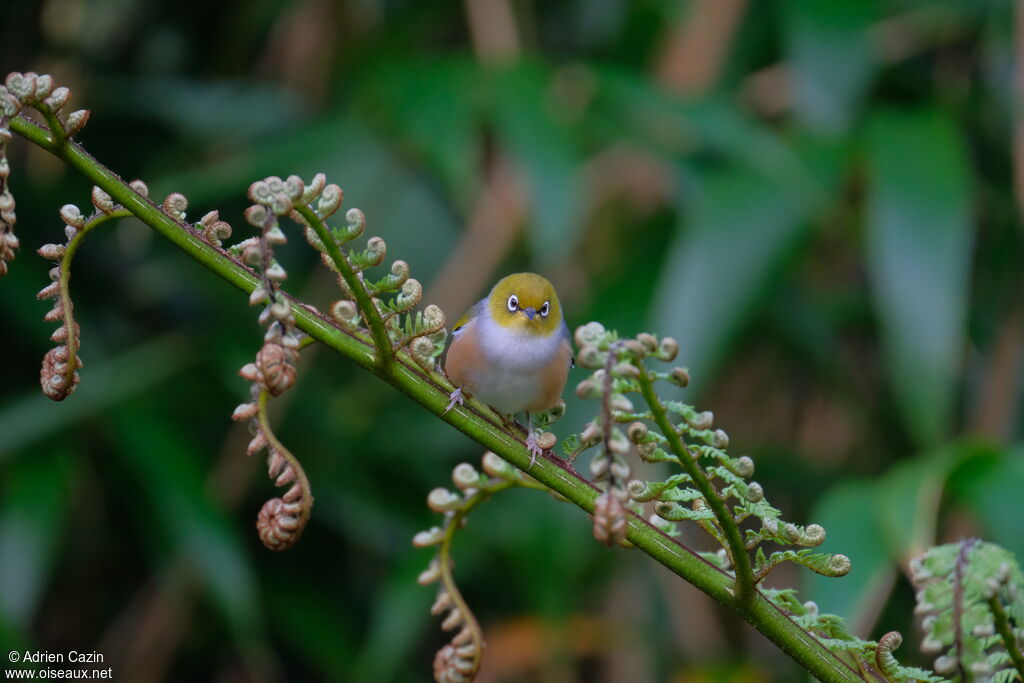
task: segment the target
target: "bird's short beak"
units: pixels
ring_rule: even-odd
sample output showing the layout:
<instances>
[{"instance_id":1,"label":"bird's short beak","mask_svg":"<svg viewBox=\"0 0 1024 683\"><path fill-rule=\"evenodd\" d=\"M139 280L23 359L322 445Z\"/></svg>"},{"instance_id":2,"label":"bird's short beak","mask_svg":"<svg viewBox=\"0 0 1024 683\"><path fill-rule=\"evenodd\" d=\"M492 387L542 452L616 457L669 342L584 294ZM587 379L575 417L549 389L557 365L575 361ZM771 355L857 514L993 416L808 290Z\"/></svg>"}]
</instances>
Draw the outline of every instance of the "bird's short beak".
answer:
<instances>
[{"instance_id":1,"label":"bird's short beak","mask_svg":"<svg viewBox=\"0 0 1024 683\"><path fill-rule=\"evenodd\" d=\"M529 307L524 309L521 309L524 314L531 322L537 313L537 308Z\"/></svg>"}]
</instances>

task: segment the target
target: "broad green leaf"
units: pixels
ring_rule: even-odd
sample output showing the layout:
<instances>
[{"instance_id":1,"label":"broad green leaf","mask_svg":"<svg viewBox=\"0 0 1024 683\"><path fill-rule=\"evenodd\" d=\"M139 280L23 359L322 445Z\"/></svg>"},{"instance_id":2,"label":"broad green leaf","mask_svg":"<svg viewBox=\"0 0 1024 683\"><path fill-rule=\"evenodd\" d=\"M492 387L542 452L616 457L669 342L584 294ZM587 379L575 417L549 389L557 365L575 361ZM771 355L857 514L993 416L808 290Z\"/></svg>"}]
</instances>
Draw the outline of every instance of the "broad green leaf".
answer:
<instances>
[{"instance_id":1,"label":"broad green leaf","mask_svg":"<svg viewBox=\"0 0 1024 683\"><path fill-rule=\"evenodd\" d=\"M949 481L950 493L966 507L968 511L980 524L983 537L1004 547L1020 558L1024 558L1024 526L1021 522L1022 518L1021 493L1024 489L1024 447L1019 446L1003 450L987 449L981 450L966 461L951 474Z\"/></svg>"},{"instance_id":2,"label":"broad green leaf","mask_svg":"<svg viewBox=\"0 0 1024 683\"><path fill-rule=\"evenodd\" d=\"M867 132L869 188L867 219L866 256L874 300L880 321L888 378L912 438L920 445L934 444L948 434L953 423L953 400L964 340L972 234L970 210L970 173L960 132L953 122L934 110L883 110L872 115Z\"/></svg>"},{"instance_id":3,"label":"broad green leaf","mask_svg":"<svg viewBox=\"0 0 1024 683\"><path fill-rule=\"evenodd\" d=\"M875 482L855 481L837 485L820 498L808 518L826 528L826 540L818 549L827 553L843 553L851 559L852 569L846 576L836 579L809 573L804 580L806 598L816 602L822 612L836 614L846 619L851 633L865 635L869 633L893 585L896 575L896 570L878 526L874 512L878 498Z\"/></svg>"},{"instance_id":4,"label":"broad green leaf","mask_svg":"<svg viewBox=\"0 0 1024 683\"><path fill-rule=\"evenodd\" d=\"M873 0L793 0L785 5L787 61L792 74L791 81L795 96L796 113L810 129L827 134L837 134L845 131L855 116L874 69L869 28L877 13L877 3Z\"/></svg>"},{"instance_id":5,"label":"broad green leaf","mask_svg":"<svg viewBox=\"0 0 1024 683\"><path fill-rule=\"evenodd\" d=\"M811 577L809 596L829 611L849 617L853 625L869 630L879 607L890 589L896 562L902 563L921 554L935 543L941 503L947 486L976 513L997 540L1020 543L1022 539L1017 522L1017 492L1024 483L1024 470L1018 459L998 457L991 451L970 443L964 443L929 452L898 464L874 483L856 482L841 485L826 495L811 516L827 530L827 539L820 549L831 552L842 552L850 556L854 569L838 583Z\"/></svg>"},{"instance_id":6,"label":"broad green leaf","mask_svg":"<svg viewBox=\"0 0 1024 683\"><path fill-rule=\"evenodd\" d=\"M3 504L0 508L0 620L27 630L31 625L56 558L60 538L64 530L68 494L73 476L73 462L64 455L45 455L36 453L36 457L24 459L6 468L3 490Z\"/></svg>"},{"instance_id":7,"label":"broad green leaf","mask_svg":"<svg viewBox=\"0 0 1024 683\"><path fill-rule=\"evenodd\" d=\"M691 386L695 392L711 378L712 370L722 357L726 344L737 331L784 254L795 244L805 226L804 211L785 197L774 183L747 171L730 169L712 173L683 220L683 230L669 250L653 306L654 329L679 341L683 362L691 368Z\"/></svg>"},{"instance_id":8,"label":"broad green leaf","mask_svg":"<svg viewBox=\"0 0 1024 683\"><path fill-rule=\"evenodd\" d=\"M924 553L927 548L935 544L940 502L950 473L969 453L968 449L958 445L951 445L940 450L925 453L896 465L878 482L876 503L873 508L878 526L892 556L901 563Z\"/></svg>"},{"instance_id":9,"label":"broad green leaf","mask_svg":"<svg viewBox=\"0 0 1024 683\"><path fill-rule=\"evenodd\" d=\"M800 145L785 140L770 128L754 120L729 98L712 94L697 100L686 100L657 88L646 75L612 68L595 69L599 87L592 120L609 120L598 131L603 132L610 143L620 143L623 137L671 163L676 163L699 152L711 152L722 155L735 165L774 180L783 191L798 201L812 203L822 201L822 183L800 156Z\"/></svg>"},{"instance_id":10,"label":"broad green leaf","mask_svg":"<svg viewBox=\"0 0 1024 683\"><path fill-rule=\"evenodd\" d=\"M794 141L798 169L808 169L816 180L814 192L794 191L798 178L785 179L735 167L704 172L694 196L681 201L682 214L678 237L668 251L653 304L653 328L680 341L681 361L691 369L691 394L696 394L711 379L715 368L758 301L778 273L785 258L810 227L810 217L823 206L822 201L835 185L847 161L846 146L801 138Z\"/></svg>"}]
</instances>

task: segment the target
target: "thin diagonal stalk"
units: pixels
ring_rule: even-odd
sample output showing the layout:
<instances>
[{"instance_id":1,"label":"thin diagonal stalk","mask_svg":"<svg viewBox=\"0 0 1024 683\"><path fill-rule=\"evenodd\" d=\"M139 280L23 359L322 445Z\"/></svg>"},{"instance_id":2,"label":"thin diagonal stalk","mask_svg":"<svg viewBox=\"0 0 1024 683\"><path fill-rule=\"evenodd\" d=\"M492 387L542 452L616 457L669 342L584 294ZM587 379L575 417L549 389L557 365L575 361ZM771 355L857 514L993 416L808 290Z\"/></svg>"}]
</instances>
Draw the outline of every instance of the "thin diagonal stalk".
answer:
<instances>
[{"instance_id":1,"label":"thin diagonal stalk","mask_svg":"<svg viewBox=\"0 0 1024 683\"><path fill-rule=\"evenodd\" d=\"M1003 642L1009 656L1021 679L1024 680L1024 656L1010 624L1005 610L999 600L998 596L993 596L986 601L993 615L995 627Z\"/></svg>"},{"instance_id":2,"label":"thin diagonal stalk","mask_svg":"<svg viewBox=\"0 0 1024 683\"><path fill-rule=\"evenodd\" d=\"M270 393L266 388L262 388L259 392L257 403L257 417L261 430L267 441L269 454L278 453L295 473L295 479L302 491L300 514L297 522L299 531L296 537L305 529L311 513L312 503L312 496L310 484L304 469L298 460L276 435L271 426L267 410Z\"/></svg>"},{"instance_id":3,"label":"thin diagonal stalk","mask_svg":"<svg viewBox=\"0 0 1024 683\"><path fill-rule=\"evenodd\" d=\"M317 235L333 263L355 298L357 304L370 330L377 352L377 363L382 366L389 364L395 355L383 321L364 285L352 268L348 260L330 234L327 228L314 211L307 206L300 205L294 208Z\"/></svg>"},{"instance_id":4,"label":"thin diagonal stalk","mask_svg":"<svg viewBox=\"0 0 1024 683\"><path fill-rule=\"evenodd\" d=\"M456 531L461 527L466 516L478 505L488 499L495 493L516 486L516 481L501 481L481 489L465 501L453 514L446 524L442 541L438 550L438 558L441 582L445 590L463 619L463 623L469 628L475 646L473 652L473 671L479 670L483 646L483 633L478 621L463 597L456 583L452 572L451 545Z\"/></svg>"},{"instance_id":5,"label":"thin diagonal stalk","mask_svg":"<svg viewBox=\"0 0 1024 683\"><path fill-rule=\"evenodd\" d=\"M724 502L704 472L694 460L678 432L670 420L664 407L654 389L653 383L647 370L642 364L638 364L640 371L639 381L642 395L647 403L657 425L664 435L670 448L705 500L714 513L727 542L735 571L736 583L736 606L742 610L752 599L755 582L749 557L738 526Z\"/></svg>"},{"instance_id":6,"label":"thin diagonal stalk","mask_svg":"<svg viewBox=\"0 0 1024 683\"><path fill-rule=\"evenodd\" d=\"M41 102L37 106L38 111L41 113L49 128L53 145L57 147L63 146L68 140L65 130L56 113L47 105Z\"/></svg>"},{"instance_id":7,"label":"thin diagonal stalk","mask_svg":"<svg viewBox=\"0 0 1024 683\"><path fill-rule=\"evenodd\" d=\"M93 229L110 220L131 216L130 212L124 209L115 209L108 213L101 212L86 221L68 242L61 260L61 264L58 279L58 284L63 323L67 328L67 337L64 343L67 347L68 355L66 362L67 368L64 373L66 384L71 385L72 377L76 371L76 360L78 356L78 336L72 328L75 325L72 300L70 296L70 278L71 264L76 253L84 239Z\"/></svg>"},{"instance_id":8,"label":"thin diagonal stalk","mask_svg":"<svg viewBox=\"0 0 1024 683\"><path fill-rule=\"evenodd\" d=\"M964 574L967 566L968 556L973 548L978 542L978 538L970 538L964 540L961 544L954 567L954 584L952 614L957 665L962 682L969 680L964 665L964 655L965 649L963 637L964 628L962 623L964 594L965 590L964 581Z\"/></svg>"}]
</instances>

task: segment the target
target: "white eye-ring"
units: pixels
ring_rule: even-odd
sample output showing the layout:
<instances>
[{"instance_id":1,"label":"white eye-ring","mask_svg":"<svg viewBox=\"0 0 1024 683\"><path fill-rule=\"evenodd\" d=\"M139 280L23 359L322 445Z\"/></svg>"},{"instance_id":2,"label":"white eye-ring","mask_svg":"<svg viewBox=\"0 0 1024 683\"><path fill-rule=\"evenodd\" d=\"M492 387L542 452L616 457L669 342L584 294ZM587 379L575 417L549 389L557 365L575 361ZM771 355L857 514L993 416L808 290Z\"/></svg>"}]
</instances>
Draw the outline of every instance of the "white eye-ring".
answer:
<instances>
[{"instance_id":1,"label":"white eye-ring","mask_svg":"<svg viewBox=\"0 0 1024 683\"><path fill-rule=\"evenodd\" d=\"M550 307L549 302L545 301L543 305L542 305L539 310L541 317L546 317L550 311Z\"/></svg>"},{"instance_id":2,"label":"white eye-ring","mask_svg":"<svg viewBox=\"0 0 1024 683\"><path fill-rule=\"evenodd\" d=\"M513 294L508 298L507 303L507 307L509 311L514 313L518 310L519 306L519 302L517 296Z\"/></svg>"}]
</instances>

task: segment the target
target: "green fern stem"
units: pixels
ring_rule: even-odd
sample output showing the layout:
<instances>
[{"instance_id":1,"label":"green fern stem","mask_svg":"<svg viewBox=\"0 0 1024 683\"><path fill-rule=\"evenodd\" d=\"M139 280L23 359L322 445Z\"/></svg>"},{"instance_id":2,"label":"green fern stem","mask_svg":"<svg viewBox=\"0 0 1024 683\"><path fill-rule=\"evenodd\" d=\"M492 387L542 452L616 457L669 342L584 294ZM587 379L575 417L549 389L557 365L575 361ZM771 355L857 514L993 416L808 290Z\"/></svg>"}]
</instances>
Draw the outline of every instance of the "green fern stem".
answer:
<instances>
[{"instance_id":1,"label":"green fern stem","mask_svg":"<svg viewBox=\"0 0 1024 683\"><path fill-rule=\"evenodd\" d=\"M73 303L70 294L70 282L71 264L78 249L88 234L97 227L113 219L127 217L133 215L126 209L115 209L107 213L99 213L85 222L82 226L68 242L62 257L58 282L63 324L68 327L67 340L64 342L68 349L67 370L67 382L71 381L70 376L74 374L78 355L78 335L74 333Z\"/></svg>"},{"instance_id":2,"label":"green fern stem","mask_svg":"<svg viewBox=\"0 0 1024 683\"><path fill-rule=\"evenodd\" d=\"M383 321L378 310L369 295L364 285L352 268L347 258L343 253L316 212L304 205L299 205L294 208L317 235L336 268L344 279L367 323L377 352L376 363L384 367L393 359L394 353Z\"/></svg>"},{"instance_id":3,"label":"green fern stem","mask_svg":"<svg viewBox=\"0 0 1024 683\"><path fill-rule=\"evenodd\" d=\"M750 605L753 597L755 582L749 556L738 526L721 497L703 471L694 460L678 432L672 423L663 404L655 391L651 377L642 363L636 363L641 372L638 379L642 395L649 407L655 422L665 437L670 448L713 512L728 545L735 572L735 607L742 610Z\"/></svg>"},{"instance_id":4,"label":"green fern stem","mask_svg":"<svg viewBox=\"0 0 1024 683\"><path fill-rule=\"evenodd\" d=\"M992 613L996 630L1002 639L1007 652L1021 680L1024 681L1024 658L1012 628L1011 628L1007 614L1000 601L998 595L994 595L986 601Z\"/></svg>"},{"instance_id":5,"label":"green fern stem","mask_svg":"<svg viewBox=\"0 0 1024 683\"><path fill-rule=\"evenodd\" d=\"M744 618L819 680L831 682L863 681L857 671L757 591L744 602L738 601L733 578L636 515L630 515L627 538L632 545L718 601L742 613ZM493 417L468 403L463 408L445 413L450 393L403 352L396 353L393 362L384 367L378 364L372 341L363 333L343 330L323 316L293 302L292 309L298 327L313 338L380 377L442 419L524 472L530 464L530 456L521 438L496 423ZM260 284L256 275L222 249L212 246L187 226L169 217L146 197L138 193L74 142L58 143L47 130L20 116L10 120L10 129L60 159L110 195L118 203L189 256L243 292L250 293ZM540 458L529 472L533 478L590 514L600 492L567 465ZM753 586L749 561L742 552L735 552L738 580L743 586ZM700 480L707 489L709 503L716 500L705 477ZM735 523L730 521L736 539L730 538L731 547L739 538Z\"/></svg>"},{"instance_id":6,"label":"green fern stem","mask_svg":"<svg viewBox=\"0 0 1024 683\"><path fill-rule=\"evenodd\" d=\"M299 461L283 443L277 437L271 426L267 410L268 402L271 397L270 392L265 388L260 390L257 401L258 410L257 417L261 430L267 440L268 445L272 452L278 453L295 473L296 480L302 491L302 503L298 524L299 534L306 526L310 516L313 503L310 484L307 476Z\"/></svg>"},{"instance_id":7,"label":"green fern stem","mask_svg":"<svg viewBox=\"0 0 1024 683\"><path fill-rule=\"evenodd\" d=\"M59 119L49 106L41 102L37 106L38 111L42 114L50 130L52 138L52 144L56 147L60 147L66 144L68 140L64 128Z\"/></svg>"},{"instance_id":8,"label":"green fern stem","mask_svg":"<svg viewBox=\"0 0 1024 683\"><path fill-rule=\"evenodd\" d=\"M476 506L490 498L494 494L517 485L515 481L499 481L481 489L471 496L456 510L446 524L442 541L438 548L438 560L440 567L440 581L463 618L463 622L470 628L473 638L477 645L473 654L474 671L479 669L483 646L483 635L482 630L475 616L465 601L452 575L453 562L451 556L451 547L454 536L466 517Z\"/></svg>"}]
</instances>

